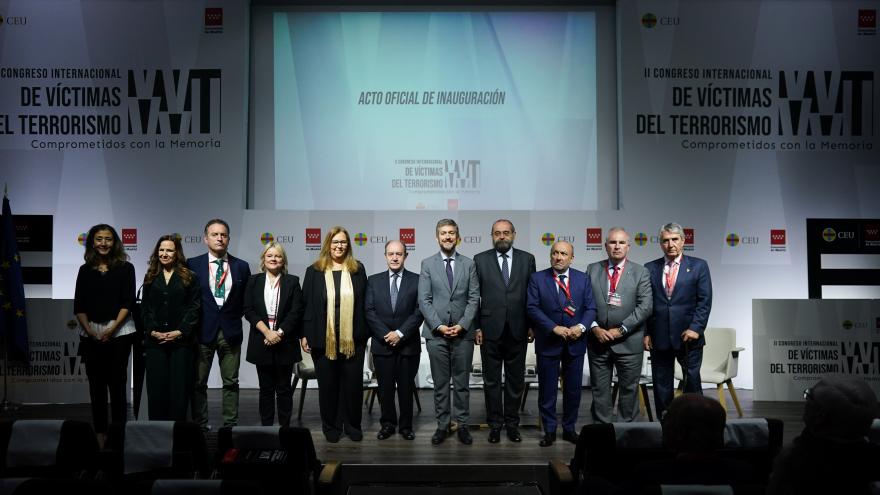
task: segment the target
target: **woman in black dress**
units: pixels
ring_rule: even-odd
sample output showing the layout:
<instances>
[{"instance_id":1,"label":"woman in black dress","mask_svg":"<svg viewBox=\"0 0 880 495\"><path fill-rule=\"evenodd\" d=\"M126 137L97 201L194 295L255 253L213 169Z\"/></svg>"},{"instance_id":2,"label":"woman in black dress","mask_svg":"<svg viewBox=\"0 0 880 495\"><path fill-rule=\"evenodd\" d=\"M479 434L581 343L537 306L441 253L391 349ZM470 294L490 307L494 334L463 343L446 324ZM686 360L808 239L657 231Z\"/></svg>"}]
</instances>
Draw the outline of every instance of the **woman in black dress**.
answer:
<instances>
[{"instance_id":1,"label":"woman in black dress","mask_svg":"<svg viewBox=\"0 0 880 495\"><path fill-rule=\"evenodd\" d=\"M252 275L247 282L244 298L244 314L250 325L248 346L246 360L256 366L259 384L259 411L262 425L271 426L274 422L276 400L279 424L289 427L291 415L293 390L291 386L293 367L301 358L298 341L303 310L302 292L298 277L287 273L287 258L283 247L275 241L266 244L262 252L260 262L261 273Z\"/></svg>"},{"instance_id":2,"label":"woman in black dress","mask_svg":"<svg viewBox=\"0 0 880 495\"><path fill-rule=\"evenodd\" d=\"M109 225L99 224L89 230L85 243L84 263L80 268L77 276L74 303L74 312L80 327L80 343L79 352L85 364L89 385L93 421L99 444L103 445L108 427L107 398L109 391L111 410L110 417L114 423L124 423L127 418L126 384L128 363L132 344L135 337L135 327L130 313L135 301L135 273L133 265L129 263L121 241L115 229Z\"/></svg>"},{"instance_id":3,"label":"woman in black dress","mask_svg":"<svg viewBox=\"0 0 880 495\"><path fill-rule=\"evenodd\" d=\"M363 436L361 428L363 376L363 367L368 331L364 308L367 279L363 265L354 258L349 233L343 228L338 226L330 229L323 242L319 257L305 272L303 287L306 308L303 320L303 337L300 342L303 350L312 354L319 386L319 402L323 431L328 442L336 443L344 432L354 441L360 441Z\"/></svg>"},{"instance_id":4,"label":"woman in black dress","mask_svg":"<svg viewBox=\"0 0 880 495\"><path fill-rule=\"evenodd\" d=\"M145 333L144 341L149 420L185 421L193 385L195 360L195 342L193 330L199 319L200 291L197 275L187 268L186 261L179 238L171 235L163 235L157 242L149 261L149 266L144 279L142 307Z\"/></svg>"}]
</instances>

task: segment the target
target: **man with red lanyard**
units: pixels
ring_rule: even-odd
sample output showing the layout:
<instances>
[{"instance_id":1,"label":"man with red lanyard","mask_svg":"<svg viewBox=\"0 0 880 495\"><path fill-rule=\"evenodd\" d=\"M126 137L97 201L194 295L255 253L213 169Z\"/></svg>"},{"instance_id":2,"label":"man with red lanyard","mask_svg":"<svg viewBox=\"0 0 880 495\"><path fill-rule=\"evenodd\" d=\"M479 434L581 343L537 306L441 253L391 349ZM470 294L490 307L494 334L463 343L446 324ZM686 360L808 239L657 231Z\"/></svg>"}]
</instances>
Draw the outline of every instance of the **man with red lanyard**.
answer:
<instances>
[{"instance_id":1,"label":"man with red lanyard","mask_svg":"<svg viewBox=\"0 0 880 495\"><path fill-rule=\"evenodd\" d=\"M712 286L708 265L704 259L682 255L685 238L684 229L678 223L669 223L660 228L659 239L664 256L645 265L650 274L653 296L653 314L648 322L646 335L643 340L645 349L651 353L656 414L660 419L673 398L674 362L678 360L682 368L685 380L684 393L702 393L700 370L705 342L704 335L711 309L712 299Z\"/></svg>"},{"instance_id":2,"label":"man with red lanyard","mask_svg":"<svg viewBox=\"0 0 880 495\"><path fill-rule=\"evenodd\" d=\"M588 353L592 396L591 415L594 423L611 423L613 409L611 393L613 369L617 371L619 389L618 410L618 421L633 422L639 415L638 386L643 360L643 337L646 320L651 316L653 303L649 273L645 267L627 259L631 238L623 228L613 227L608 232L605 243L608 259L590 264L586 271L590 278L597 310L597 318L591 325L588 342Z\"/></svg>"},{"instance_id":3,"label":"man with red lanyard","mask_svg":"<svg viewBox=\"0 0 880 495\"><path fill-rule=\"evenodd\" d=\"M187 260L187 267L198 275L201 291L201 310L200 327L197 334L199 344L197 356L196 379L192 400L192 419L205 431L209 430L207 399L207 384L215 353L218 357L220 374L222 381L222 408L223 426L236 426L238 422L239 396L239 385L238 378L243 337L242 318L244 313L243 304L246 284L251 275L248 263L227 253L230 237L229 224L220 218L208 221L204 230L204 242L208 248L207 253Z\"/></svg>"},{"instance_id":4,"label":"man with red lanyard","mask_svg":"<svg viewBox=\"0 0 880 495\"><path fill-rule=\"evenodd\" d=\"M596 317L596 312L590 280L585 273L569 267L574 259L573 246L565 241L556 241L551 248L551 267L531 275L527 290L527 310L535 336L535 348L539 381L539 409L545 434L539 444L542 448L555 443L558 422L556 413L557 389L561 363L562 372L563 402L562 439L576 444L578 436L575 428L581 396L584 358L587 346L586 332Z\"/></svg>"}]
</instances>

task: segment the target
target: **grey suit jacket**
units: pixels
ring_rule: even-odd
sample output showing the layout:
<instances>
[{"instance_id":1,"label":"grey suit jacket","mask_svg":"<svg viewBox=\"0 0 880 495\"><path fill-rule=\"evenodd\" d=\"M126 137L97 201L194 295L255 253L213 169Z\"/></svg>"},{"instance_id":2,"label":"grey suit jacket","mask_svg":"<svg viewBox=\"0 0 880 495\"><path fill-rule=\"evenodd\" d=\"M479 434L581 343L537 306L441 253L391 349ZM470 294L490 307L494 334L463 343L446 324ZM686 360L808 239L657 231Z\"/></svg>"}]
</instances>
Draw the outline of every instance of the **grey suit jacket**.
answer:
<instances>
[{"instance_id":1,"label":"grey suit jacket","mask_svg":"<svg viewBox=\"0 0 880 495\"><path fill-rule=\"evenodd\" d=\"M607 274L607 259L589 265L586 271L591 281L597 312L596 321L600 327L607 329L624 325L629 332L622 338L615 341L611 346L613 351L621 354L642 352L643 348L642 340L647 320L652 315L653 301L649 271L643 266L627 260L617 286L617 291L621 296L621 306L609 306L608 301L608 292L609 282ZM591 331L591 345L598 345Z\"/></svg>"},{"instance_id":2,"label":"grey suit jacket","mask_svg":"<svg viewBox=\"0 0 880 495\"><path fill-rule=\"evenodd\" d=\"M435 338L434 330L441 325L460 325L464 328L463 339L473 340L475 335L474 322L478 310L480 290L475 265L471 259L456 252L453 268L454 272L452 291L450 289L446 274L446 266L440 252L422 261L418 289L418 298L419 308L425 319L426 326L422 335L427 339Z\"/></svg>"}]
</instances>

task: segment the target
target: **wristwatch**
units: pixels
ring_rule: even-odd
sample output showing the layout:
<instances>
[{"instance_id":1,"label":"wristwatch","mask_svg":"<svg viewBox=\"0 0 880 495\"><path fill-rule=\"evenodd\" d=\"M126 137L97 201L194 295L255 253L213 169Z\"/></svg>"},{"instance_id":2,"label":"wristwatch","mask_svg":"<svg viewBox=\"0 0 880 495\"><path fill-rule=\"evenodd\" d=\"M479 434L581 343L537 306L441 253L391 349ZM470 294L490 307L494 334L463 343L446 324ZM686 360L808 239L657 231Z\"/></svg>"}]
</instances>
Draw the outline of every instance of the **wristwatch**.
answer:
<instances>
[{"instance_id":1,"label":"wristwatch","mask_svg":"<svg viewBox=\"0 0 880 495\"><path fill-rule=\"evenodd\" d=\"M283 329L280 329L276 330L276 332L279 336L283 336L284 334L284 333Z\"/></svg>"},{"instance_id":2,"label":"wristwatch","mask_svg":"<svg viewBox=\"0 0 880 495\"><path fill-rule=\"evenodd\" d=\"M582 333L584 333L588 330L587 329L582 323L578 323L577 326L581 329Z\"/></svg>"}]
</instances>

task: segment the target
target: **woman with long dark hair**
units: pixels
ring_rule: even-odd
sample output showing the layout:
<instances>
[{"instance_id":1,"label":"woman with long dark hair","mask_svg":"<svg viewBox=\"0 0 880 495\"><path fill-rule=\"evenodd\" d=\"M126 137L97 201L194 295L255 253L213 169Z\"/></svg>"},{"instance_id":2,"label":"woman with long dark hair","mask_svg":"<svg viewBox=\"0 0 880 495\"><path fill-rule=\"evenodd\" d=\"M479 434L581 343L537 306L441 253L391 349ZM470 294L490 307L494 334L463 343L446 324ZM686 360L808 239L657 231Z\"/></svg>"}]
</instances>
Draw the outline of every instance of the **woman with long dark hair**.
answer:
<instances>
[{"instance_id":1,"label":"woman with long dark hair","mask_svg":"<svg viewBox=\"0 0 880 495\"><path fill-rule=\"evenodd\" d=\"M362 405L360 400L363 384L363 367L368 331L364 308L367 279L363 265L354 258L349 233L341 226L331 228L324 240L318 259L306 269L303 285L306 306L301 343L303 350L312 354L319 386L319 404L324 435L329 443L337 442L344 432L354 441L360 441L363 436L361 428Z\"/></svg>"},{"instance_id":2,"label":"woman with long dark hair","mask_svg":"<svg viewBox=\"0 0 880 495\"><path fill-rule=\"evenodd\" d=\"M190 396L192 391L195 369L195 343L193 328L198 323L200 302L199 284L195 273L188 269L179 236L163 235L158 240L149 261L148 269L144 279L142 306L145 333L146 373L149 420L186 420Z\"/></svg>"},{"instance_id":3,"label":"woman with long dark hair","mask_svg":"<svg viewBox=\"0 0 880 495\"><path fill-rule=\"evenodd\" d=\"M135 332L135 326L130 314L135 302L135 273L133 265L129 263L120 238L112 225L98 224L90 228L85 241L84 263L80 268L77 276L74 303L74 312L80 327L80 343L79 352L84 361L89 384L93 421L99 444L103 445L108 427L107 398L109 392L111 411L110 417L114 423L124 423L127 419L126 384L128 363Z\"/></svg>"},{"instance_id":4,"label":"woman with long dark hair","mask_svg":"<svg viewBox=\"0 0 880 495\"><path fill-rule=\"evenodd\" d=\"M282 245L274 241L266 244L261 254L260 263L261 272L250 277L246 286L244 298L244 314L250 325L248 346L246 360L256 366L259 384L259 412L262 426L271 426L274 422L276 401L279 425L290 426L293 390L291 386L293 367L301 358L298 342L303 308L302 292L298 277L287 273L287 257Z\"/></svg>"}]
</instances>

